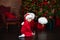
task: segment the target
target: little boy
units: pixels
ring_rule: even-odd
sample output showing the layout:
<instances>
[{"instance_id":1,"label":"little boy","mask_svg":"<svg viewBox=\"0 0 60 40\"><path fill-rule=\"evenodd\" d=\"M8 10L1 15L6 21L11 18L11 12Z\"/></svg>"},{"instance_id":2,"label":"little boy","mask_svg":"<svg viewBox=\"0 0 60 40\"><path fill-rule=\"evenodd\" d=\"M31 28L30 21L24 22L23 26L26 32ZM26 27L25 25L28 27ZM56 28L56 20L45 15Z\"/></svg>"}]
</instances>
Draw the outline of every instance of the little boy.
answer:
<instances>
[{"instance_id":1,"label":"little boy","mask_svg":"<svg viewBox=\"0 0 60 40\"><path fill-rule=\"evenodd\" d=\"M18 36L21 37L30 37L36 34L32 32L31 27L31 23L34 18L33 15L32 15L29 13L28 13L24 15L24 22L22 26L21 31L22 35Z\"/></svg>"}]
</instances>

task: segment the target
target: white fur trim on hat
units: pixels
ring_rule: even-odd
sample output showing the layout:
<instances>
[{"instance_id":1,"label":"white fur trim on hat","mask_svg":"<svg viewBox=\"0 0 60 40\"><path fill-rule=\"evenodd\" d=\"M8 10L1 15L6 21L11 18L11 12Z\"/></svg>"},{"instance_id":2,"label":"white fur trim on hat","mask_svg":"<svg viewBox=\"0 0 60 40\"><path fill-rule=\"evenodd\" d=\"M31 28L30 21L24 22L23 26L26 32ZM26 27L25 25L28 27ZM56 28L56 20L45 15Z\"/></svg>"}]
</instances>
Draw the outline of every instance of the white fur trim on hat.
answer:
<instances>
[{"instance_id":1,"label":"white fur trim on hat","mask_svg":"<svg viewBox=\"0 0 60 40\"><path fill-rule=\"evenodd\" d=\"M33 13L29 13L31 14L33 19L35 18L35 14Z\"/></svg>"},{"instance_id":2,"label":"white fur trim on hat","mask_svg":"<svg viewBox=\"0 0 60 40\"><path fill-rule=\"evenodd\" d=\"M31 15L27 15L25 19L26 19L26 20L31 18L32 20L32 16Z\"/></svg>"},{"instance_id":3,"label":"white fur trim on hat","mask_svg":"<svg viewBox=\"0 0 60 40\"><path fill-rule=\"evenodd\" d=\"M24 22L22 22L21 25L24 25Z\"/></svg>"},{"instance_id":4,"label":"white fur trim on hat","mask_svg":"<svg viewBox=\"0 0 60 40\"><path fill-rule=\"evenodd\" d=\"M40 17L38 20L39 23L43 24L47 24L48 22L47 18L43 17Z\"/></svg>"},{"instance_id":5,"label":"white fur trim on hat","mask_svg":"<svg viewBox=\"0 0 60 40\"><path fill-rule=\"evenodd\" d=\"M26 13L32 16L32 20L33 19L35 18L35 14L33 13Z\"/></svg>"}]
</instances>

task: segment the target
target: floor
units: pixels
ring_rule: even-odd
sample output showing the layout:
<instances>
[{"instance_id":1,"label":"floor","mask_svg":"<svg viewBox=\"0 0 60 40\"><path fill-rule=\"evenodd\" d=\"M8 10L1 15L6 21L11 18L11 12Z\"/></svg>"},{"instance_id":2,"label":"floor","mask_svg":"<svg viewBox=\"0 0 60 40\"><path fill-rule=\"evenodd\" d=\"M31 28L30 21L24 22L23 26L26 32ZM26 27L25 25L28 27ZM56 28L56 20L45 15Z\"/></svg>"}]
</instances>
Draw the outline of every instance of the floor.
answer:
<instances>
[{"instance_id":1,"label":"floor","mask_svg":"<svg viewBox=\"0 0 60 40\"><path fill-rule=\"evenodd\" d=\"M30 37L22 38L18 39L18 32L16 28L14 27L15 28L12 32L13 27L11 30L11 27L7 33L5 30L4 28L4 30L0 32L0 40L60 40L60 27L57 27L53 32L49 31L42 31L37 33L34 37Z\"/></svg>"}]
</instances>

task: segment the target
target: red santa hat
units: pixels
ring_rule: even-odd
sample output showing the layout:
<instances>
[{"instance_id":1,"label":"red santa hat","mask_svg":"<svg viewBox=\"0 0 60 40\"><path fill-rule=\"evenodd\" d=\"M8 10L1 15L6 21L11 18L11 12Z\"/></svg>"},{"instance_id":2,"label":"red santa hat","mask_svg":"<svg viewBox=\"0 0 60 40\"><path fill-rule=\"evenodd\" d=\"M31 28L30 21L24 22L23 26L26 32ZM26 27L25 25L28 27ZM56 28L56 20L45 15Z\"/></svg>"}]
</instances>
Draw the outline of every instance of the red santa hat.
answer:
<instances>
[{"instance_id":1,"label":"red santa hat","mask_svg":"<svg viewBox=\"0 0 60 40\"><path fill-rule=\"evenodd\" d=\"M48 22L47 18L45 17L40 17L39 19L38 17L38 22L41 24L47 24Z\"/></svg>"}]
</instances>

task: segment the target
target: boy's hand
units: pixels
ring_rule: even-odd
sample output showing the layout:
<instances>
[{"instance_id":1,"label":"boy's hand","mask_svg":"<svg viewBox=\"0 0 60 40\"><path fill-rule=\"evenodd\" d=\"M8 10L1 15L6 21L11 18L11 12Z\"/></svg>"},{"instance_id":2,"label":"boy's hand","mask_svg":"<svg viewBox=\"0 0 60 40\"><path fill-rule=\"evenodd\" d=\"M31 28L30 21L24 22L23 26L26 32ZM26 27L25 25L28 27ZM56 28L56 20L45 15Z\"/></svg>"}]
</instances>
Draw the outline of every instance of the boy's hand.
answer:
<instances>
[{"instance_id":1,"label":"boy's hand","mask_svg":"<svg viewBox=\"0 0 60 40\"><path fill-rule=\"evenodd\" d=\"M44 27L44 24L42 24L42 27Z\"/></svg>"},{"instance_id":2,"label":"boy's hand","mask_svg":"<svg viewBox=\"0 0 60 40\"><path fill-rule=\"evenodd\" d=\"M32 33L32 35L35 35L35 33Z\"/></svg>"}]
</instances>

